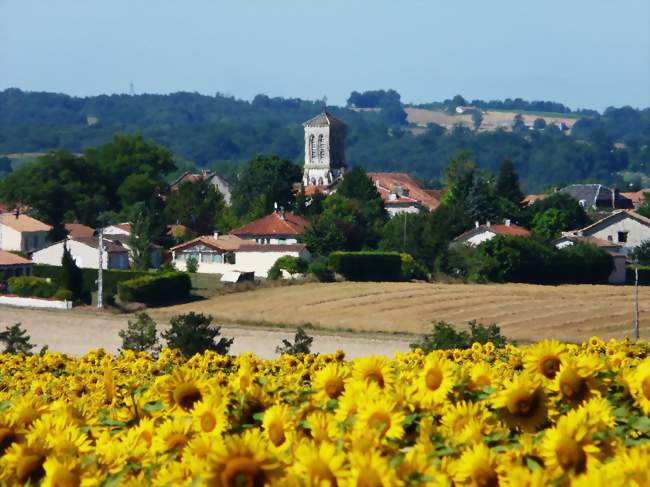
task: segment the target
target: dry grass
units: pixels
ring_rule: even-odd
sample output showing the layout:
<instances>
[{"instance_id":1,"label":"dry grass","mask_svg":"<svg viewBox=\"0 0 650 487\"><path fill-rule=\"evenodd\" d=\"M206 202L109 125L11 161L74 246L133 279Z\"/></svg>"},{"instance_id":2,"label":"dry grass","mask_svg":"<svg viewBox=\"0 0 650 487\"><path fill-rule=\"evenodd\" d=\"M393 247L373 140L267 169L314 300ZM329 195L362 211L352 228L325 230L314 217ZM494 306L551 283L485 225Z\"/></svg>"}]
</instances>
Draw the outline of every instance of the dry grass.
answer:
<instances>
[{"instance_id":1,"label":"dry grass","mask_svg":"<svg viewBox=\"0 0 650 487\"><path fill-rule=\"evenodd\" d=\"M594 334L603 337L622 337L629 333L633 316L632 288L625 286L597 286L583 285L543 286L519 284L482 285L410 283L347 283L315 284L265 289L217 297L209 300L153 310L152 315L163 320L174 314L192 311L210 313L220 321L243 324L296 325L309 323L321 329L398 333L421 333L427 330L433 320L443 320L456 324L463 324L473 319L486 323L497 322L508 337L522 341L533 341L545 338L555 338L568 341L581 341ZM646 336L643 330L644 320L650 320L650 288L643 288L640 292L642 336Z\"/></svg>"}]
</instances>

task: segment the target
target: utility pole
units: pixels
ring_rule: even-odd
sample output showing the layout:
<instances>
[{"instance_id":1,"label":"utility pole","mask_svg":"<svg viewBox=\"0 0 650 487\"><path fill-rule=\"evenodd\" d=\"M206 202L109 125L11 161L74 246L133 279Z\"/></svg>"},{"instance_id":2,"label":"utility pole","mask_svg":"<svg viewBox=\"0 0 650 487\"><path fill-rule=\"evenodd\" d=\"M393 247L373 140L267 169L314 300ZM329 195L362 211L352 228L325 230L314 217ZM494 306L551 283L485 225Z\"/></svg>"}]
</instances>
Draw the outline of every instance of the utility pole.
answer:
<instances>
[{"instance_id":1,"label":"utility pole","mask_svg":"<svg viewBox=\"0 0 650 487\"><path fill-rule=\"evenodd\" d=\"M640 336L639 311L639 305L638 282L638 257L635 257L634 263L635 265L635 311L634 318L633 339L635 342L639 340Z\"/></svg>"},{"instance_id":2,"label":"utility pole","mask_svg":"<svg viewBox=\"0 0 650 487\"><path fill-rule=\"evenodd\" d=\"M403 235L403 252L406 252L406 238L407 220L407 216L408 214L405 210L404 214L404 218Z\"/></svg>"},{"instance_id":3,"label":"utility pole","mask_svg":"<svg viewBox=\"0 0 650 487\"><path fill-rule=\"evenodd\" d=\"M98 234L98 247L99 253L98 272L97 287L98 285L97 294L97 308L103 308L103 255L104 251L103 246L103 228L100 228Z\"/></svg>"}]
</instances>

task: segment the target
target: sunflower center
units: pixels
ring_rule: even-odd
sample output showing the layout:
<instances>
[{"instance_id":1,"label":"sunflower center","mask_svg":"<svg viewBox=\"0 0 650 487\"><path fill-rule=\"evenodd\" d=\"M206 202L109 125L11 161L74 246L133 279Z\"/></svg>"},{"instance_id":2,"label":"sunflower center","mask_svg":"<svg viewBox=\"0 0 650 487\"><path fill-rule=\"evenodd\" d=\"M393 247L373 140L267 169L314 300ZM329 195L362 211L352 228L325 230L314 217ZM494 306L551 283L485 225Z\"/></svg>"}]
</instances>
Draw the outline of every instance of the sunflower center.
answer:
<instances>
[{"instance_id":1,"label":"sunflower center","mask_svg":"<svg viewBox=\"0 0 650 487\"><path fill-rule=\"evenodd\" d=\"M496 473L493 469L486 466L482 466L475 469L473 473L473 479L476 485L480 487L498 487L498 477Z\"/></svg>"},{"instance_id":2,"label":"sunflower center","mask_svg":"<svg viewBox=\"0 0 650 487\"><path fill-rule=\"evenodd\" d=\"M527 398L522 398L518 400L515 404L515 414L523 415L527 415L530 411L532 406L532 397L525 397Z\"/></svg>"},{"instance_id":3,"label":"sunflower center","mask_svg":"<svg viewBox=\"0 0 650 487\"><path fill-rule=\"evenodd\" d=\"M568 369L561 375L560 382L560 390L563 396L570 399L579 400L585 395L587 389L585 380L574 371L572 369Z\"/></svg>"},{"instance_id":4,"label":"sunflower center","mask_svg":"<svg viewBox=\"0 0 650 487\"><path fill-rule=\"evenodd\" d=\"M285 442L286 438L283 426L280 422L274 422L269 425L268 433L270 441L277 447L281 445Z\"/></svg>"},{"instance_id":5,"label":"sunflower center","mask_svg":"<svg viewBox=\"0 0 650 487\"><path fill-rule=\"evenodd\" d=\"M541 359L540 364L542 374L549 379L553 379L557 373L559 369L561 361L558 356L546 356Z\"/></svg>"},{"instance_id":6,"label":"sunflower center","mask_svg":"<svg viewBox=\"0 0 650 487\"><path fill-rule=\"evenodd\" d=\"M364 379L367 381L372 381L376 382L379 386L381 388L385 387L384 386L384 378L380 370L371 370L365 373Z\"/></svg>"},{"instance_id":7,"label":"sunflower center","mask_svg":"<svg viewBox=\"0 0 650 487\"><path fill-rule=\"evenodd\" d=\"M338 378L330 378L325 384L325 391L328 397L333 398L331 399L338 397L343 391L343 381Z\"/></svg>"},{"instance_id":8,"label":"sunflower center","mask_svg":"<svg viewBox=\"0 0 650 487\"><path fill-rule=\"evenodd\" d=\"M16 441L16 436L13 430L9 428L0 427L0 455L4 453L4 452L12 443Z\"/></svg>"},{"instance_id":9,"label":"sunflower center","mask_svg":"<svg viewBox=\"0 0 650 487\"><path fill-rule=\"evenodd\" d=\"M174 389L173 396L174 401L178 406L187 411L191 409L195 403L201 400L202 396L200 391L194 384L180 384Z\"/></svg>"},{"instance_id":10,"label":"sunflower center","mask_svg":"<svg viewBox=\"0 0 650 487\"><path fill-rule=\"evenodd\" d=\"M237 457L229 460L221 476L223 485L227 487L257 487L264 485L264 474L257 462L250 458L246 457Z\"/></svg>"},{"instance_id":11,"label":"sunflower center","mask_svg":"<svg viewBox=\"0 0 650 487\"><path fill-rule=\"evenodd\" d=\"M564 470L573 469L578 473L583 471L586 465L586 456L580 444L571 438L562 438L556 448L556 455L558 463L562 468Z\"/></svg>"},{"instance_id":12,"label":"sunflower center","mask_svg":"<svg viewBox=\"0 0 650 487\"><path fill-rule=\"evenodd\" d=\"M217 424L217 421L214 415L211 412L207 412L200 416L200 423L201 427L204 432L210 432L214 430Z\"/></svg>"},{"instance_id":13,"label":"sunflower center","mask_svg":"<svg viewBox=\"0 0 650 487\"><path fill-rule=\"evenodd\" d=\"M642 392L646 399L650 400L650 376L645 378L644 379L642 383Z\"/></svg>"},{"instance_id":14,"label":"sunflower center","mask_svg":"<svg viewBox=\"0 0 650 487\"><path fill-rule=\"evenodd\" d=\"M378 431L382 436L386 433L390 427L391 423L391 419L389 414L385 412L381 411L376 411L370 415L367 423L370 429Z\"/></svg>"},{"instance_id":15,"label":"sunflower center","mask_svg":"<svg viewBox=\"0 0 650 487\"><path fill-rule=\"evenodd\" d=\"M44 477L45 471L43 467L44 457L37 455L31 455L27 454L18 460L16 468L16 476L20 483L25 483L28 481L34 484L38 484L39 480Z\"/></svg>"},{"instance_id":16,"label":"sunflower center","mask_svg":"<svg viewBox=\"0 0 650 487\"><path fill-rule=\"evenodd\" d=\"M168 449L181 448L187 444L188 440L187 436L182 433L173 433L168 437L166 438L165 442Z\"/></svg>"},{"instance_id":17,"label":"sunflower center","mask_svg":"<svg viewBox=\"0 0 650 487\"><path fill-rule=\"evenodd\" d=\"M429 390L433 391L437 390L440 386L443 380L443 374L439 369L435 368L431 368L426 372L425 377L425 382L426 386Z\"/></svg>"}]
</instances>

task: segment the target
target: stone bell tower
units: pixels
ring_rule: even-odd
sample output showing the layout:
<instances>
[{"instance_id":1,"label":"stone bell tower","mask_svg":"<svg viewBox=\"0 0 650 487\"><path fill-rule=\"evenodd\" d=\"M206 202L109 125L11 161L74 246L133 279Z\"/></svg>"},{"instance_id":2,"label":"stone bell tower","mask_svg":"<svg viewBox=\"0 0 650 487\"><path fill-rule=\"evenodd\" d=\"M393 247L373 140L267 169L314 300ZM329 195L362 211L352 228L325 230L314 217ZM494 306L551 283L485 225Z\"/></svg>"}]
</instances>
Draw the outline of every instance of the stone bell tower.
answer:
<instances>
[{"instance_id":1,"label":"stone bell tower","mask_svg":"<svg viewBox=\"0 0 650 487\"><path fill-rule=\"evenodd\" d=\"M340 120L335 118L324 110L321 114L304 123L305 149L305 157L303 179L303 186L329 186L336 181L342 178L346 168L345 151L345 145L346 125Z\"/></svg>"}]
</instances>

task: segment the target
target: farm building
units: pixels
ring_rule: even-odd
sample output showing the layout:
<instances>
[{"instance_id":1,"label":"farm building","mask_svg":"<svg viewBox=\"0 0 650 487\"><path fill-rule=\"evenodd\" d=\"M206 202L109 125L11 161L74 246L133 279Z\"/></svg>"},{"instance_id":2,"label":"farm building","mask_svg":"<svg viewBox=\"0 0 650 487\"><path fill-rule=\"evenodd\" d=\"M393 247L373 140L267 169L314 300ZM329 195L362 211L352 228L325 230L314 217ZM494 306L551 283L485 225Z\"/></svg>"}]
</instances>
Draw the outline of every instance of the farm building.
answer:
<instances>
[{"instance_id":1,"label":"farm building","mask_svg":"<svg viewBox=\"0 0 650 487\"><path fill-rule=\"evenodd\" d=\"M230 271L253 272L259 277L266 277L270 269L279 258L285 256L299 257L309 259L309 253L303 244L261 244L232 235L223 236L202 236L171 248L173 263L178 270L187 270L187 262L191 257L198 262L198 272L223 274Z\"/></svg>"}]
</instances>

